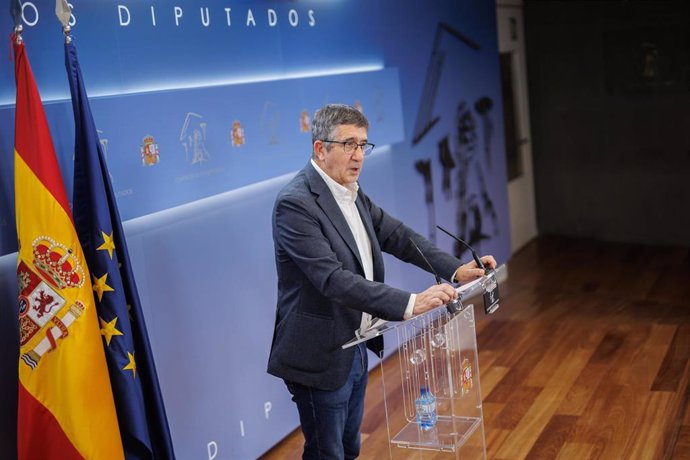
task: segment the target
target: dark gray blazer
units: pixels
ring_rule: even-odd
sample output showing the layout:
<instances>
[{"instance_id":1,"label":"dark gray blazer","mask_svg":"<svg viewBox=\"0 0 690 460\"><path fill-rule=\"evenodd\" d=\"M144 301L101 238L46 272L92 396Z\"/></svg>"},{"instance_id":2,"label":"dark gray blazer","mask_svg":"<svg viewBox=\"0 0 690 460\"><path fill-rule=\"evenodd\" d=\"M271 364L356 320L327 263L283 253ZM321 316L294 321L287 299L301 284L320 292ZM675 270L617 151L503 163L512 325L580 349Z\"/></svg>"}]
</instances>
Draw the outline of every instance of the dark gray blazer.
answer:
<instances>
[{"instance_id":1,"label":"dark gray blazer","mask_svg":"<svg viewBox=\"0 0 690 460\"><path fill-rule=\"evenodd\" d=\"M359 189L356 205L372 245L374 282L365 278L356 243L343 214L325 182L309 162L279 193L273 210L273 234L278 281L277 307L274 334L268 364L268 373L286 380L325 390L335 390L344 384L351 368L354 348L343 350L341 346L353 338L355 330L359 328L363 310L384 320L401 321L411 293L384 284L384 268L382 250L428 271L426 264L408 239L412 237L439 274L449 280L461 261L438 249L431 243L377 206ZM381 337L366 344L377 354L382 350L383 343Z\"/></svg>"}]
</instances>

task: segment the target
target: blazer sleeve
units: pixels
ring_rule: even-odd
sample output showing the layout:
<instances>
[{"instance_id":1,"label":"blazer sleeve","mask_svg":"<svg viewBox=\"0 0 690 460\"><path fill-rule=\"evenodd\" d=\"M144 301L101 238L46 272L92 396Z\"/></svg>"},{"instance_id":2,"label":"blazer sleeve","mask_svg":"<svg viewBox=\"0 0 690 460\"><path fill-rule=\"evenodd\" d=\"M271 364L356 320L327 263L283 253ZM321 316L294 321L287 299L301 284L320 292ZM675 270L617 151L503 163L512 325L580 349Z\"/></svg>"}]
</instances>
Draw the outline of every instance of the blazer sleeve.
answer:
<instances>
[{"instance_id":1,"label":"blazer sleeve","mask_svg":"<svg viewBox=\"0 0 690 460\"><path fill-rule=\"evenodd\" d=\"M359 196L368 210L380 245L382 250L405 262L410 263L430 273L430 268L415 247L409 242L412 238L416 244L438 274L443 278L450 281L456 270L462 263L459 259L439 249L425 237L419 234L386 212L367 197L362 191Z\"/></svg>"}]
</instances>

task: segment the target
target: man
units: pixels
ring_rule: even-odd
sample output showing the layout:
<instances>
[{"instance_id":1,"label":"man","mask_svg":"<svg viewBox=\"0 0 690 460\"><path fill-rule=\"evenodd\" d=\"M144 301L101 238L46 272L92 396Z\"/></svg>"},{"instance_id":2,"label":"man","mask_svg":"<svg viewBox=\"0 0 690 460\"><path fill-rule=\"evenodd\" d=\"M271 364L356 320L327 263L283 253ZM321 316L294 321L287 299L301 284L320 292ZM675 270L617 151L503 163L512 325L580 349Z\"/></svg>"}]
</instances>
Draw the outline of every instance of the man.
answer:
<instances>
[{"instance_id":1,"label":"man","mask_svg":"<svg viewBox=\"0 0 690 460\"><path fill-rule=\"evenodd\" d=\"M384 284L382 250L428 271L426 263L409 239L414 240L437 272L449 280L463 282L480 277L485 273L472 262L464 265L457 259L439 250L428 241L377 206L357 185L364 158L375 146L367 141L368 121L356 108L333 104L318 110L312 122L313 153L310 162L285 186L276 199L273 216L273 234L278 280L278 293L275 329L268 365L268 372L284 380L299 411L301 426L305 439L303 459L350 459L359 456L360 433L367 377L367 357L364 343L344 350L340 347L353 338L357 329L368 324L372 316L387 320L400 321L447 303L458 295L450 284L434 285L416 295ZM383 343L381 336L366 343L377 355L382 351ZM495 267L494 257L488 256L481 259L486 266Z\"/></svg>"}]
</instances>

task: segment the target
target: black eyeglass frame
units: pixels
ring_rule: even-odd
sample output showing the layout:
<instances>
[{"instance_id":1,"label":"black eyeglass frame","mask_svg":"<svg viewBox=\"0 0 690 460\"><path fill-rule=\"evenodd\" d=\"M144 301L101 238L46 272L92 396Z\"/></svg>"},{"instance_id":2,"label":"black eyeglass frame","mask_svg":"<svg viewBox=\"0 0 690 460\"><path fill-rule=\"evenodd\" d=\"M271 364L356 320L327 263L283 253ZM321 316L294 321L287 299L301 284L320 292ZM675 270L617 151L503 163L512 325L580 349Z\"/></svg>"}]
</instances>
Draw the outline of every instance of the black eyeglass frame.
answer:
<instances>
[{"instance_id":1,"label":"black eyeglass frame","mask_svg":"<svg viewBox=\"0 0 690 460\"><path fill-rule=\"evenodd\" d=\"M375 144L367 142L361 144L351 140L349 141L340 141L324 139L321 139L322 142L341 144L343 146L343 150L346 154L350 155L354 154L357 148L361 148L364 156L368 155L374 150ZM352 150L348 153L348 148Z\"/></svg>"}]
</instances>

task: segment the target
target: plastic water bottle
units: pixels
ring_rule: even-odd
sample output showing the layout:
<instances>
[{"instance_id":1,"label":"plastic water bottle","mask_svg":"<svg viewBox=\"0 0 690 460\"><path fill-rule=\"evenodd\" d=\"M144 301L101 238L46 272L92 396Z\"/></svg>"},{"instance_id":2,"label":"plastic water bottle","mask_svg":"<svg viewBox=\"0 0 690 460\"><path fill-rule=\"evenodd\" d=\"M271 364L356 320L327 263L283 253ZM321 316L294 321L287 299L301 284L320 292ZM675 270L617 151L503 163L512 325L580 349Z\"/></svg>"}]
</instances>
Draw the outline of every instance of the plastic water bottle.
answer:
<instances>
[{"instance_id":1,"label":"plastic water bottle","mask_svg":"<svg viewBox=\"0 0 690 460\"><path fill-rule=\"evenodd\" d=\"M431 430L436 424L437 420L436 401L436 397L429 391L427 387L420 387L420 396L415 400L416 412L416 421L422 430Z\"/></svg>"}]
</instances>

